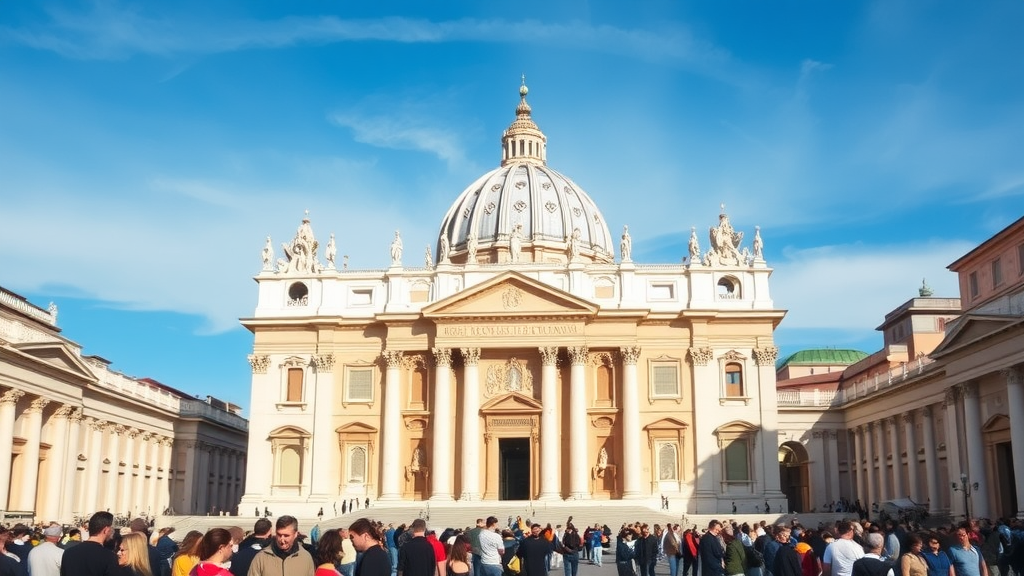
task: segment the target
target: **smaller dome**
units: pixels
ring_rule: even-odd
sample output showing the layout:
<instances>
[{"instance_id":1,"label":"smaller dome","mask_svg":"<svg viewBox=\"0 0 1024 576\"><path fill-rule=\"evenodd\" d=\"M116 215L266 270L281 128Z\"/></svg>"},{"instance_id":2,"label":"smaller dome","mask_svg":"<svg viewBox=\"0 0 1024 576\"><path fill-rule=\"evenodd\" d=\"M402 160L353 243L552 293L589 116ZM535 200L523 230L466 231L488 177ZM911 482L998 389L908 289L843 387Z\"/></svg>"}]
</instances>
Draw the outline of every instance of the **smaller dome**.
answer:
<instances>
[{"instance_id":1,"label":"smaller dome","mask_svg":"<svg viewBox=\"0 0 1024 576\"><path fill-rule=\"evenodd\" d=\"M787 365L851 365L869 356L869 354L858 350L848 349L827 349L810 349L798 351L779 361L778 365L780 368Z\"/></svg>"}]
</instances>

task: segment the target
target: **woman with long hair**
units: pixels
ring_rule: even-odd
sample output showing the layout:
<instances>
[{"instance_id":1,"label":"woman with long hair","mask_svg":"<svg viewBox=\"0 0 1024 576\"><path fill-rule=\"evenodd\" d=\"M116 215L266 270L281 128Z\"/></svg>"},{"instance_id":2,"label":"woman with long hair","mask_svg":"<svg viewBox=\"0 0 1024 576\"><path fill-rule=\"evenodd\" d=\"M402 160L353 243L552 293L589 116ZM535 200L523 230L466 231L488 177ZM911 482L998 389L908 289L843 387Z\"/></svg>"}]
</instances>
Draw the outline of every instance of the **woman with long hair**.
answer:
<instances>
[{"instance_id":1,"label":"woman with long hair","mask_svg":"<svg viewBox=\"0 0 1024 576\"><path fill-rule=\"evenodd\" d=\"M469 555L467 551L470 549L470 540L465 534L459 534L455 539L446 563L446 576L466 576L471 573L471 569Z\"/></svg>"},{"instance_id":2,"label":"woman with long hair","mask_svg":"<svg viewBox=\"0 0 1024 576\"><path fill-rule=\"evenodd\" d=\"M197 550L197 556L201 559L190 572L190 576L231 576L231 572L221 566L231 558L233 553L234 537L229 530L221 528L213 528L206 533L200 541Z\"/></svg>"},{"instance_id":3,"label":"woman with long hair","mask_svg":"<svg viewBox=\"0 0 1024 576\"><path fill-rule=\"evenodd\" d=\"M907 543L909 550L904 554L900 560L900 572L901 576L927 576L928 572L928 564L922 552L923 548L923 539L917 534L911 533L907 535Z\"/></svg>"},{"instance_id":4,"label":"woman with long hair","mask_svg":"<svg viewBox=\"0 0 1024 576\"><path fill-rule=\"evenodd\" d=\"M149 557L146 536L142 533L134 532L123 535L117 548L118 563L121 568L120 575L125 576L154 576L149 561Z\"/></svg>"},{"instance_id":5,"label":"woman with long hair","mask_svg":"<svg viewBox=\"0 0 1024 576\"><path fill-rule=\"evenodd\" d=\"M188 532L179 546L178 552L175 556L172 563L172 576L188 576L192 569L199 562L198 549L204 535L200 531L193 530Z\"/></svg>"},{"instance_id":6,"label":"woman with long hair","mask_svg":"<svg viewBox=\"0 0 1024 576\"><path fill-rule=\"evenodd\" d=\"M392 568L390 556L382 544L384 537L380 527L366 518L360 518L349 527L350 537L355 549L363 555L356 569L355 576L390 576Z\"/></svg>"},{"instance_id":7,"label":"woman with long hair","mask_svg":"<svg viewBox=\"0 0 1024 576\"><path fill-rule=\"evenodd\" d=\"M343 541L339 531L337 530L329 530L322 534L317 543L316 551L314 557L316 568L314 576L337 576L341 573L335 568L336 563L340 560L342 551Z\"/></svg>"}]
</instances>

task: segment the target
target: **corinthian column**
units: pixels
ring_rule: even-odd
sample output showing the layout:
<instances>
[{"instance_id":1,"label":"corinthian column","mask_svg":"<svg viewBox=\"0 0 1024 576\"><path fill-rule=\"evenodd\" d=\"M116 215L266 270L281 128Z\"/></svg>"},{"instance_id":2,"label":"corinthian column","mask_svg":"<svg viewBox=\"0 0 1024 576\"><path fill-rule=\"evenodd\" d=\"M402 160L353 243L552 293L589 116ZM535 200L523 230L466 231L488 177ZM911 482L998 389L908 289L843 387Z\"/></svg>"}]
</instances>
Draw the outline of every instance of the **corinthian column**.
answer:
<instances>
[{"instance_id":1,"label":"corinthian column","mask_svg":"<svg viewBox=\"0 0 1024 576\"><path fill-rule=\"evenodd\" d=\"M922 411L922 439L925 457L926 489L929 496L929 513L934 514L939 513L941 504L938 494L938 477L937 456L933 415L933 410L932 406L926 406Z\"/></svg>"},{"instance_id":2,"label":"corinthian column","mask_svg":"<svg viewBox=\"0 0 1024 576\"><path fill-rule=\"evenodd\" d=\"M877 498L880 508L882 503L890 498L888 479L889 474L887 460L885 438L885 429L882 421L875 422L875 436L873 439L874 446L878 451L878 485Z\"/></svg>"},{"instance_id":3,"label":"corinthian column","mask_svg":"<svg viewBox=\"0 0 1024 576\"><path fill-rule=\"evenodd\" d=\"M401 498L399 487L400 475L400 439L401 427L400 404L400 374L403 352L392 350L384 350L383 355L387 367L386 372L383 413L384 419L382 446L384 456L381 474L381 491L380 500L397 500Z\"/></svg>"},{"instance_id":4,"label":"corinthian column","mask_svg":"<svg viewBox=\"0 0 1024 576\"><path fill-rule=\"evenodd\" d=\"M334 374L335 357L333 353L320 353L312 357L315 368L315 403L312 407L314 414L314 426L312 442L311 466L312 466L310 499L317 502L324 502L337 493L338 485L336 481L339 462L339 449L332 419L332 409L335 389ZM214 494L218 511L226 507L226 473L223 451L217 451L214 472L225 477L223 481L218 477L214 478L215 485Z\"/></svg>"},{"instance_id":5,"label":"corinthian column","mask_svg":"<svg viewBox=\"0 0 1024 576\"><path fill-rule=\"evenodd\" d=\"M591 496L588 488L587 459L589 453L586 417L585 365L587 356L587 346L575 346L568 348L571 363L570 378L570 444L573 448L570 452L570 499L587 499Z\"/></svg>"},{"instance_id":6,"label":"corinthian column","mask_svg":"<svg viewBox=\"0 0 1024 576\"><path fill-rule=\"evenodd\" d=\"M109 509L114 513L118 513L117 507L118 505L118 481L120 474L120 439L127 429L121 425L113 425L108 427L107 445L103 453L109 461L108 474L103 499L100 503L100 508Z\"/></svg>"},{"instance_id":7,"label":"corinthian column","mask_svg":"<svg viewBox=\"0 0 1024 576\"><path fill-rule=\"evenodd\" d=\"M89 435L87 447L87 467L85 477L87 483L82 505L78 511L88 514L100 509L99 503L101 472L101 468L103 457L103 433L107 425L106 422L89 417L86 421L89 431Z\"/></svg>"},{"instance_id":8,"label":"corinthian column","mask_svg":"<svg viewBox=\"0 0 1024 576\"><path fill-rule=\"evenodd\" d=\"M864 504L865 509L872 510L872 504L877 501L877 494L875 491L874 476L874 440L873 423L868 423L863 429L866 466L866 474L865 474L867 490L867 500Z\"/></svg>"},{"instance_id":9,"label":"corinthian column","mask_svg":"<svg viewBox=\"0 0 1024 576\"><path fill-rule=\"evenodd\" d=\"M1017 463L1024 462L1024 383L1022 383L1022 370L1018 367L1014 367L1000 372L1007 380L1007 400L1010 423L1011 451L1013 461ZM1017 518L1024 519L1024 473L1016 473L1015 481L1016 500L1018 504Z\"/></svg>"},{"instance_id":10,"label":"corinthian column","mask_svg":"<svg viewBox=\"0 0 1024 576\"><path fill-rule=\"evenodd\" d=\"M32 402L25 412L22 432L26 440L21 457L24 462L22 484L19 496L12 509L26 511L35 510L37 485L38 480L42 419L42 411L51 400L39 398Z\"/></svg>"},{"instance_id":11,"label":"corinthian column","mask_svg":"<svg viewBox=\"0 0 1024 576\"><path fill-rule=\"evenodd\" d=\"M70 447L67 439L69 418L74 412L74 407L65 405L60 407L52 416L51 420L48 440L51 446L47 459L48 463L48 471L45 480L45 491L46 497L41 499L40 508L37 512L38 516L52 520L60 520L61 506L64 495L71 492L63 490L64 480L66 476L64 467L67 460L66 453Z\"/></svg>"},{"instance_id":12,"label":"corinthian column","mask_svg":"<svg viewBox=\"0 0 1024 576\"><path fill-rule=\"evenodd\" d=\"M907 457L908 482L909 486L908 493L909 497L916 502L920 502L920 493L918 469L918 454L915 431L914 413L910 412L904 412L901 416L902 423L904 424L905 442Z\"/></svg>"},{"instance_id":13,"label":"corinthian column","mask_svg":"<svg viewBox=\"0 0 1024 576\"><path fill-rule=\"evenodd\" d=\"M637 364L641 351L639 345L620 348L623 362L623 399L622 403L623 457L623 498L636 498L641 496L640 485L640 420L639 397L637 378Z\"/></svg>"},{"instance_id":14,"label":"corinthian column","mask_svg":"<svg viewBox=\"0 0 1024 576\"><path fill-rule=\"evenodd\" d=\"M435 382L434 404L431 422L433 427L431 468L432 488L431 500L446 501L453 500L452 465L452 440L451 361L451 348L432 348L435 364Z\"/></svg>"},{"instance_id":15,"label":"corinthian column","mask_svg":"<svg viewBox=\"0 0 1024 576\"><path fill-rule=\"evenodd\" d=\"M540 425L541 479L539 500L558 500L561 492L559 482L560 475L559 458L559 445L561 440L557 424L557 406L558 402L556 386L558 347L539 347L542 361L542 409Z\"/></svg>"},{"instance_id":16,"label":"corinthian column","mask_svg":"<svg viewBox=\"0 0 1024 576\"><path fill-rule=\"evenodd\" d=\"M948 477L951 482L959 480L961 472L960 453L959 445L960 437L957 414L957 405L961 390L958 385L947 389L943 405L945 409L946 439L946 458ZM953 516L965 515L967 511L962 509L963 505L960 498L951 498L950 503L950 511Z\"/></svg>"},{"instance_id":17,"label":"corinthian column","mask_svg":"<svg viewBox=\"0 0 1024 576\"><path fill-rule=\"evenodd\" d=\"M989 518L988 501L989 488L985 460L985 453L984 444L981 432L981 416L978 385L974 382L963 385L964 405L964 428L966 437L967 471L970 483L977 483L978 488L973 492L971 499L973 516L977 518Z\"/></svg>"},{"instance_id":18,"label":"corinthian column","mask_svg":"<svg viewBox=\"0 0 1024 576\"><path fill-rule=\"evenodd\" d=\"M893 467L892 472L892 485L891 498L901 498L907 495L903 488L902 477L902 461L899 443L898 422L898 417L891 417L886 420L889 436Z\"/></svg>"},{"instance_id":19,"label":"corinthian column","mask_svg":"<svg viewBox=\"0 0 1024 576\"><path fill-rule=\"evenodd\" d=\"M461 478L462 492L459 500L466 501L480 500L480 467L479 446L481 436L479 430L479 373L478 366L481 352L481 348L460 348L464 363L464 374L462 426L462 449Z\"/></svg>"},{"instance_id":20,"label":"corinthian column","mask_svg":"<svg viewBox=\"0 0 1024 576\"><path fill-rule=\"evenodd\" d=\"M117 507L114 509L118 512L127 510L133 515L135 511L132 507L133 490L134 486L132 473L134 460L135 441L141 432L136 429L130 428L126 430L125 451L125 469L124 476L120 484L121 485Z\"/></svg>"},{"instance_id":21,"label":"corinthian column","mask_svg":"<svg viewBox=\"0 0 1024 576\"><path fill-rule=\"evenodd\" d=\"M15 411L18 400L25 394L18 390L7 390L0 398L0 505L5 509L9 509L8 504L10 485L14 432L16 418Z\"/></svg>"}]
</instances>

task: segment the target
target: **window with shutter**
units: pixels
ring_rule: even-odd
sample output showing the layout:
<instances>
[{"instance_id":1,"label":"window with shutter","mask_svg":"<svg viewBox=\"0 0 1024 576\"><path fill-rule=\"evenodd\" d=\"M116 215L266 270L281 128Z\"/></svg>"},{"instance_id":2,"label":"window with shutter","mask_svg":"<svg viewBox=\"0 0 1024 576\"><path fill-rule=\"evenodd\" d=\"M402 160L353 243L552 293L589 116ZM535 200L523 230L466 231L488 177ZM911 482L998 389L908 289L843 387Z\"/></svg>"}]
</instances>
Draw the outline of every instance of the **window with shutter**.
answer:
<instances>
[{"instance_id":1,"label":"window with shutter","mask_svg":"<svg viewBox=\"0 0 1024 576\"><path fill-rule=\"evenodd\" d=\"M373 402L373 368L349 368L347 378L347 402Z\"/></svg>"},{"instance_id":2,"label":"window with shutter","mask_svg":"<svg viewBox=\"0 0 1024 576\"><path fill-rule=\"evenodd\" d=\"M653 396L672 396L674 397L679 395L678 377L678 365L675 363L662 363L652 365L652 370Z\"/></svg>"},{"instance_id":3,"label":"window with shutter","mask_svg":"<svg viewBox=\"0 0 1024 576\"><path fill-rule=\"evenodd\" d=\"M287 383L286 402L302 402L303 396L303 368L288 368L287 373Z\"/></svg>"}]
</instances>

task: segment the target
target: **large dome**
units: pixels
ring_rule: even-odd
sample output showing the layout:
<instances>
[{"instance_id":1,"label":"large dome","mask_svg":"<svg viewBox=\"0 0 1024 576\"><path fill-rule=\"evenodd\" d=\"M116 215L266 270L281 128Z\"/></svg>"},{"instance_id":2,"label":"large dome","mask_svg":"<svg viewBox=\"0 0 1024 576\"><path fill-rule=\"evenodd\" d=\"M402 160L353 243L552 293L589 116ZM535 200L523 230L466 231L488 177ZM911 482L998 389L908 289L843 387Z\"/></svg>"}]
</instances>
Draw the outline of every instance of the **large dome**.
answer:
<instances>
[{"instance_id":1,"label":"large dome","mask_svg":"<svg viewBox=\"0 0 1024 576\"><path fill-rule=\"evenodd\" d=\"M475 263L522 262L566 262L573 251L570 239L578 229L575 260L586 262L612 262L614 257L612 240L606 222L592 199L573 180L546 166L546 138L533 121L526 99L527 89L524 83L520 89L521 100L516 110L517 117L502 136L502 162L500 167L482 176L462 192L449 209L442 223L438 243L438 254L443 257L447 254L453 263L467 263L475 250Z\"/></svg>"}]
</instances>

